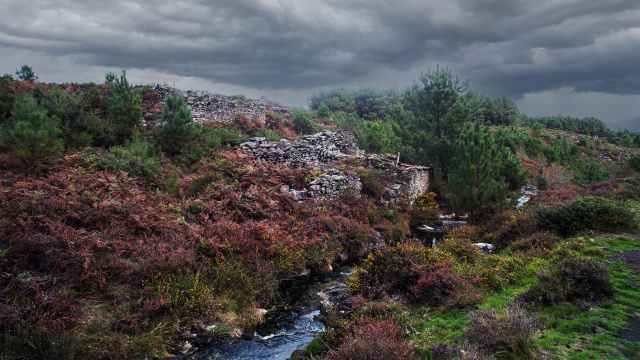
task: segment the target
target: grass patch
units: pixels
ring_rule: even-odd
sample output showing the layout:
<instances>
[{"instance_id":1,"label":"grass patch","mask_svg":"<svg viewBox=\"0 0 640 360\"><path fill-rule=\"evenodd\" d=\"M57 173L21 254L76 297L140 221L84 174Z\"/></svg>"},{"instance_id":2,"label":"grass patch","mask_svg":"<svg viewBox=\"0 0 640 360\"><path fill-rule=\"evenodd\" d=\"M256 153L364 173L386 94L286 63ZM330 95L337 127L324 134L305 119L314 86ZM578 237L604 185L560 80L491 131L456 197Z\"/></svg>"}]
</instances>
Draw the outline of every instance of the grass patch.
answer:
<instances>
[{"instance_id":1,"label":"grass patch","mask_svg":"<svg viewBox=\"0 0 640 360\"><path fill-rule=\"evenodd\" d=\"M584 237L567 239L558 245L549 259L532 261L520 272L520 276L511 284L486 296L486 302L479 308L484 311L491 311L505 308L507 304L536 284L537 280L535 274L538 269L559 260L560 255L572 258L587 258L606 262L609 267L609 278L615 290L612 298L596 303L587 301L561 302L547 306L532 301L531 305L538 308L537 312L543 325L542 330L533 340L534 356L555 359L637 359L640 352L640 342L626 340L620 337L631 316L640 313L640 275L624 262L623 253L640 249L640 240L624 236L612 236L607 238L597 238L593 239ZM438 359L429 348L433 349L437 344L443 344L457 350L468 348L469 344L462 340L462 336L471 324L467 317L467 311L454 311L443 308L414 306L408 309L407 316L411 340L418 348L423 349L423 357L427 359ZM517 354L508 355L504 358L518 358Z\"/></svg>"}]
</instances>

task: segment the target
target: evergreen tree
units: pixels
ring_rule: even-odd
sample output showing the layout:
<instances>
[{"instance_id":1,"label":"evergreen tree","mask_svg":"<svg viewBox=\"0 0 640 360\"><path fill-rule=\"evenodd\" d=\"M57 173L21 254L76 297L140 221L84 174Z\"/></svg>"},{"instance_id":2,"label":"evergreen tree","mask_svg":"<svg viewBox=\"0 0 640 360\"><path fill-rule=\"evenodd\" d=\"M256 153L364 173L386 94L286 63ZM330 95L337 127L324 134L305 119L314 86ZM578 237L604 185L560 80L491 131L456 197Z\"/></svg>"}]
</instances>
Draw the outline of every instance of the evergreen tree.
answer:
<instances>
[{"instance_id":1,"label":"evergreen tree","mask_svg":"<svg viewBox=\"0 0 640 360\"><path fill-rule=\"evenodd\" d=\"M399 147L400 139L394 134L393 129L390 123L390 117L388 121L365 122L363 126L358 131L358 138L362 149L369 153L395 153Z\"/></svg>"},{"instance_id":2,"label":"evergreen tree","mask_svg":"<svg viewBox=\"0 0 640 360\"><path fill-rule=\"evenodd\" d=\"M318 117L322 118L326 118L330 117L330 111L328 106L323 102L318 106L317 113Z\"/></svg>"},{"instance_id":3,"label":"evergreen tree","mask_svg":"<svg viewBox=\"0 0 640 360\"><path fill-rule=\"evenodd\" d=\"M193 117L190 109L184 102L183 97L176 92L173 92L172 95L166 98L165 105L162 117L161 122L156 128L155 136L157 143L161 146L162 150L172 155L180 153L184 147L190 144L194 139L196 135L196 124L193 120Z\"/></svg>"},{"instance_id":4,"label":"evergreen tree","mask_svg":"<svg viewBox=\"0 0 640 360\"><path fill-rule=\"evenodd\" d=\"M312 122L312 116L310 112L304 109L300 108L294 108L292 116L292 121L297 127L300 134L312 134L317 130L317 126Z\"/></svg>"},{"instance_id":5,"label":"evergreen tree","mask_svg":"<svg viewBox=\"0 0 640 360\"><path fill-rule=\"evenodd\" d=\"M36 76L31 67L27 65L23 65L20 69L18 69L15 73L20 81L34 81L38 80L38 76Z\"/></svg>"},{"instance_id":6,"label":"evergreen tree","mask_svg":"<svg viewBox=\"0 0 640 360\"><path fill-rule=\"evenodd\" d=\"M54 85L54 90L44 94L41 103L50 117L55 117L59 120L65 147L80 147L90 145L92 137L87 130L87 119L82 102L82 97L66 91L60 91L57 85Z\"/></svg>"},{"instance_id":7,"label":"evergreen tree","mask_svg":"<svg viewBox=\"0 0 640 360\"><path fill-rule=\"evenodd\" d=\"M501 161L500 151L502 151L495 142L493 133L490 128L476 124L462 133L456 144L456 156L453 162L453 169L449 176L449 187L452 193L448 196L453 208L457 213L464 212L468 213L472 221L476 221L491 214L506 201L508 184L502 175L504 171L504 165Z\"/></svg>"},{"instance_id":8,"label":"evergreen tree","mask_svg":"<svg viewBox=\"0 0 640 360\"><path fill-rule=\"evenodd\" d=\"M24 165L28 167L43 159L60 151L62 147L62 142L59 138L60 131L58 121L56 117L50 118L47 116L45 110L40 107L31 94L24 94L16 99L14 106L13 116L4 126L2 133L2 141L4 145L9 151L9 157L18 160Z\"/></svg>"},{"instance_id":9,"label":"evergreen tree","mask_svg":"<svg viewBox=\"0 0 640 360\"><path fill-rule=\"evenodd\" d=\"M116 133L120 138L121 141L130 137L133 133L136 127L140 125L140 119L142 116L142 110L141 106L142 102L140 96L134 92L132 87L126 79L126 73L123 69L122 74L119 79L113 72L106 75L107 82L109 85L107 105L107 115Z\"/></svg>"},{"instance_id":10,"label":"evergreen tree","mask_svg":"<svg viewBox=\"0 0 640 360\"><path fill-rule=\"evenodd\" d=\"M442 69L437 67L435 71L430 71L420 76L420 82L415 84L408 92L407 96L416 114L419 129L424 129L424 136L416 146L424 147L429 157L429 163L445 181L451 164L455 140L460 132L464 123L470 119L471 115L470 102L461 97L468 87L468 81L461 84L458 76L454 77L448 68Z\"/></svg>"},{"instance_id":11,"label":"evergreen tree","mask_svg":"<svg viewBox=\"0 0 640 360\"><path fill-rule=\"evenodd\" d=\"M516 144L509 141L511 136L501 127L495 134L496 152L495 159L500 167L500 171L499 175L503 177L508 185L508 191L515 191L525 184L528 173L524 168L520 160L516 154Z\"/></svg>"}]
</instances>

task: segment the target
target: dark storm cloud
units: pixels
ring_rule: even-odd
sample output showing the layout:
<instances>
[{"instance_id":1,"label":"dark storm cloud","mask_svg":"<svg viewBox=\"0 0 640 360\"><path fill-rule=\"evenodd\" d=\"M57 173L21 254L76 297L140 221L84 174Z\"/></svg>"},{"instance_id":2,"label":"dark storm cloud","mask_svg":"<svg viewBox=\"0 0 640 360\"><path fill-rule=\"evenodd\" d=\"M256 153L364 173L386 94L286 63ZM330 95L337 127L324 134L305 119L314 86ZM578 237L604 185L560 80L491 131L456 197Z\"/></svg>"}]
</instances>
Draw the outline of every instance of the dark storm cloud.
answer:
<instances>
[{"instance_id":1,"label":"dark storm cloud","mask_svg":"<svg viewBox=\"0 0 640 360\"><path fill-rule=\"evenodd\" d=\"M0 46L4 49L26 49L50 56L71 56L80 64L122 68L137 68L181 76L206 78L212 81L263 89L307 89L319 86L376 80L376 74L386 70L419 73L421 66L448 65L483 91L514 96L568 86L578 91L596 91L617 94L639 94L640 87L640 3L636 0L475 0L431 0L421 1L353 0L296 1L278 0L250 1L246 0L224 1L187 0L183 1L144 1L0 0L3 13L11 14L0 23Z\"/></svg>"}]
</instances>

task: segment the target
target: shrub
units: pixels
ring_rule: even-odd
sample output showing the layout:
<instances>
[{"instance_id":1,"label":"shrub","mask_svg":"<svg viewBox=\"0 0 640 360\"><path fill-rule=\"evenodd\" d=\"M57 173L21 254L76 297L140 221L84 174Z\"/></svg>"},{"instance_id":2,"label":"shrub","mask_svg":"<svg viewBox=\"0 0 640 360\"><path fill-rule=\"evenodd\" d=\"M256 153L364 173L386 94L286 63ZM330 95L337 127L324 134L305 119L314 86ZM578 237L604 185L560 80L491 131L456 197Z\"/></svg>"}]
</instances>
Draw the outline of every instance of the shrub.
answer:
<instances>
[{"instance_id":1,"label":"shrub","mask_svg":"<svg viewBox=\"0 0 640 360\"><path fill-rule=\"evenodd\" d=\"M539 302L543 304L555 304L567 301L599 301L612 296L614 292L614 288L609 278L609 270L605 262L586 258L569 258L543 267L536 273L537 283L524 293L519 296L522 300L533 302Z\"/></svg>"},{"instance_id":2,"label":"shrub","mask_svg":"<svg viewBox=\"0 0 640 360\"><path fill-rule=\"evenodd\" d=\"M184 102L183 97L174 91L170 96L166 98L166 103L161 121L163 125L155 127L155 134L156 140L165 152L172 155L180 153L184 147L188 146L194 139L196 134L196 123L193 122L193 117L189 108Z\"/></svg>"},{"instance_id":3,"label":"shrub","mask_svg":"<svg viewBox=\"0 0 640 360\"><path fill-rule=\"evenodd\" d=\"M547 190L547 188L549 184L549 180L545 174L542 166L540 166L538 173L535 177L534 180L538 189L542 190L543 191Z\"/></svg>"},{"instance_id":4,"label":"shrub","mask_svg":"<svg viewBox=\"0 0 640 360\"><path fill-rule=\"evenodd\" d=\"M543 256L548 254L554 247L556 242L556 236L548 231L540 231L512 242L507 248L508 251L529 253L533 255Z\"/></svg>"},{"instance_id":5,"label":"shrub","mask_svg":"<svg viewBox=\"0 0 640 360\"><path fill-rule=\"evenodd\" d=\"M209 172L209 173L196 177L189 185L186 189L187 194L191 196L196 196L206 191L212 183L222 180L222 176L216 172Z\"/></svg>"},{"instance_id":6,"label":"shrub","mask_svg":"<svg viewBox=\"0 0 640 360\"><path fill-rule=\"evenodd\" d=\"M84 122L82 98L79 96L67 91L60 91L55 84L53 90L43 95L42 104L47 111L50 117L55 117L60 121L60 125L62 132L62 136L67 147L86 146L91 143L91 138L90 134L86 132L86 125Z\"/></svg>"},{"instance_id":7,"label":"shrub","mask_svg":"<svg viewBox=\"0 0 640 360\"><path fill-rule=\"evenodd\" d=\"M317 111L317 115L322 118L326 118L330 117L330 110L328 106L323 102L318 106Z\"/></svg>"},{"instance_id":8,"label":"shrub","mask_svg":"<svg viewBox=\"0 0 640 360\"><path fill-rule=\"evenodd\" d=\"M60 132L59 123L57 118L49 118L31 95L25 94L16 100L13 111L14 115L5 126L1 134L4 145L9 151L10 157L29 167L46 158L59 152L62 147L62 142L59 138Z\"/></svg>"},{"instance_id":9,"label":"shrub","mask_svg":"<svg viewBox=\"0 0 640 360\"><path fill-rule=\"evenodd\" d=\"M387 359L392 360L396 359L401 360L416 359L420 359L419 355L413 347L405 341L406 333L400 326L389 320L367 319L357 321L351 328L349 332L345 337L343 342L336 350L330 350L326 360L350 360L354 359L371 360Z\"/></svg>"},{"instance_id":10,"label":"shrub","mask_svg":"<svg viewBox=\"0 0 640 360\"><path fill-rule=\"evenodd\" d=\"M419 194L415 201L415 206L423 210L430 211L437 211L439 207L438 203L436 201L437 194L434 192L426 192Z\"/></svg>"},{"instance_id":11,"label":"shrub","mask_svg":"<svg viewBox=\"0 0 640 360\"><path fill-rule=\"evenodd\" d=\"M410 271L412 265L425 265L430 261L431 255L431 250L425 247L417 241L407 241L398 243L393 246L386 246L368 255L361 266L357 267L351 279L346 281L350 286L350 293L354 295L360 294L374 297L383 295L383 293L396 294L408 294L409 288L413 283Z\"/></svg>"},{"instance_id":12,"label":"shrub","mask_svg":"<svg viewBox=\"0 0 640 360\"><path fill-rule=\"evenodd\" d=\"M379 180L377 175L371 171L364 171L359 173L360 180L363 186L362 189L362 193L368 195L377 200L381 198L385 192L384 186L382 184Z\"/></svg>"},{"instance_id":13,"label":"shrub","mask_svg":"<svg viewBox=\"0 0 640 360\"><path fill-rule=\"evenodd\" d=\"M164 188L166 180L160 168L161 158L151 155L159 150L152 145L145 142L130 142L125 146L120 146L112 147L105 156L101 157L96 165L96 170L107 170L112 172L123 171L130 175L139 177L145 181L160 188Z\"/></svg>"},{"instance_id":14,"label":"shrub","mask_svg":"<svg viewBox=\"0 0 640 360\"><path fill-rule=\"evenodd\" d=\"M499 249L504 249L510 244L537 231L536 219L528 213L521 213L514 210L509 212L505 212L496 216L486 225L482 228L482 242L494 244Z\"/></svg>"},{"instance_id":15,"label":"shrub","mask_svg":"<svg viewBox=\"0 0 640 360\"><path fill-rule=\"evenodd\" d=\"M193 274L180 271L177 275L169 274L164 275L160 274L142 282L143 290L146 306L149 308L156 304L163 304L166 308L168 314L174 322L181 322L185 323L197 316L202 316L209 313L212 305L213 300L210 287L208 286L199 272Z\"/></svg>"},{"instance_id":16,"label":"shrub","mask_svg":"<svg viewBox=\"0 0 640 360\"><path fill-rule=\"evenodd\" d=\"M110 85L108 91L109 97L107 101L107 115L113 126L116 134L123 140L129 138L133 133L135 129L140 123L142 116L141 100L140 95L135 93L126 78L126 72L123 70L119 79L113 72L106 75L106 82Z\"/></svg>"},{"instance_id":17,"label":"shrub","mask_svg":"<svg viewBox=\"0 0 640 360\"><path fill-rule=\"evenodd\" d=\"M447 233L441 244L437 246L438 252L443 252L454 259L458 262L468 262L473 263L482 255L482 251L471 244L477 240L477 228L472 226L467 226L454 229Z\"/></svg>"},{"instance_id":18,"label":"shrub","mask_svg":"<svg viewBox=\"0 0 640 360\"><path fill-rule=\"evenodd\" d=\"M544 127L545 126L538 122L535 122L532 126L532 135L536 136L540 136Z\"/></svg>"},{"instance_id":19,"label":"shrub","mask_svg":"<svg viewBox=\"0 0 640 360\"><path fill-rule=\"evenodd\" d=\"M483 297L477 289L475 289L471 282L454 272L453 267L453 263L450 261L442 261L427 265L413 265L411 268L411 277L415 285L410 286L411 301L415 303L426 303L434 305L445 305L451 307L463 307L472 306L484 301Z\"/></svg>"},{"instance_id":20,"label":"shrub","mask_svg":"<svg viewBox=\"0 0 640 360\"><path fill-rule=\"evenodd\" d=\"M587 161L578 165L576 169L574 170L576 182L581 185L585 185L588 182L597 182L606 180L610 179L612 175L611 172L605 169L601 161L595 158L592 158Z\"/></svg>"},{"instance_id":21,"label":"shrub","mask_svg":"<svg viewBox=\"0 0 640 360\"><path fill-rule=\"evenodd\" d=\"M591 230L603 232L632 231L636 226L633 213L630 209L628 205L623 202L597 197L582 197L574 200L569 204L558 207L554 209L546 208L542 208L538 211L537 218L538 227L545 229L550 229L565 237L577 234L579 232L587 230Z\"/></svg>"},{"instance_id":22,"label":"shrub","mask_svg":"<svg viewBox=\"0 0 640 360\"><path fill-rule=\"evenodd\" d=\"M312 122L312 116L310 112L304 109L300 108L295 108L293 111L293 122L296 126L300 134L312 134L317 130L317 126Z\"/></svg>"},{"instance_id":23,"label":"shrub","mask_svg":"<svg viewBox=\"0 0 640 360\"><path fill-rule=\"evenodd\" d=\"M637 154L629 159L629 164L630 168L636 171L640 172L640 154Z\"/></svg>"},{"instance_id":24,"label":"shrub","mask_svg":"<svg viewBox=\"0 0 640 360\"><path fill-rule=\"evenodd\" d=\"M536 334L542 327L540 320L537 316L528 312L523 305L515 303L508 303L504 309L491 309L483 311L472 312L467 316L471 323L461 337L476 345L486 354L492 356L511 359L516 358L533 358L535 349L534 338Z\"/></svg>"}]
</instances>

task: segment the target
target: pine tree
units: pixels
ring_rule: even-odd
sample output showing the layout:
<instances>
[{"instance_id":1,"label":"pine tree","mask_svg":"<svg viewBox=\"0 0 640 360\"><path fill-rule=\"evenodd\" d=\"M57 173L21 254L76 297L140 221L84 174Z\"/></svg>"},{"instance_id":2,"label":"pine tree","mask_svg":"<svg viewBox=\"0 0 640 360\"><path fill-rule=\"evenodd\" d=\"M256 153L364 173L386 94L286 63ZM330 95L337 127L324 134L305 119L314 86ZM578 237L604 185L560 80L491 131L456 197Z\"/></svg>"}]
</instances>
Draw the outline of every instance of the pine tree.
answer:
<instances>
[{"instance_id":1,"label":"pine tree","mask_svg":"<svg viewBox=\"0 0 640 360\"><path fill-rule=\"evenodd\" d=\"M323 118L329 118L330 116L330 110L328 106L323 102L318 106L317 111L317 113L318 117Z\"/></svg>"},{"instance_id":2,"label":"pine tree","mask_svg":"<svg viewBox=\"0 0 640 360\"><path fill-rule=\"evenodd\" d=\"M456 156L453 161L453 169L449 176L449 186L452 192L449 199L455 211L468 213L473 222L491 214L506 201L508 185L502 175L504 165L499 155L501 151L495 142L491 129L478 124L476 124L462 133L456 144Z\"/></svg>"},{"instance_id":3,"label":"pine tree","mask_svg":"<svg viewBox=\"0 0 640 360\"><path fill-rule=\"evenodd\" d=\"M25 94L18 98L14 104L13 117L6 123L1 135L3 144L9 149L9 157L18 160L25 166L29 167L51 155L60 151L62 147L62 142L59 138L60 132L59 123L57 117L49 118L44 110L39 106L31 94Z\"/></svg>"},{"instance_id":4,"label":"pine tree","mask_svg":"<svg viewBox=\"0 0 640 360\"><path fill-rule=\"evenodd\" d=\"M300 108L294 108L292 116L292 121L297 127L300 134L312 134L317 130L317 126L313 123L312 116L310 112L304 109Z\"/></svg>"},{"instance_id":5,"label":"pine tree","mask_svg":"<svg viewBox=\"0 0 640 360\"><path fill-rule=\"evenodd\" d=\"M191 111L185 103L181 95L173 91L171 96L167 97L161 122L163 123L156 128L155 136L157 143L161 146L162 150L172 155L180 153L184 147L191 143L194 139L196 134L196 123L193 122L193 117Z\"/></svg>"},{"instance_id":6,"label":"pine tree","mask_svg":"<svg viewBox=\"0 0 640 360\"><path fill-rule=\"evenodd\" d=\"M36 76L31 67L27 65L23 65L20 69L18 69L15 73L20 81L34 81L38 80L38 76Z\"/></svg>"},{"instance_id":7,"label":"pine tree","mask_svg":"<svg viewBox=\"0 0 640 360\"><path fill-rule=\"evenodd\" d=\"M414 84L413 88L408 90L407 97L415 110L419 124L418 129L412 130L417 133L422 130L423 136L415 146L424 148L429 158L429 162L443 180L446 180L452 158L451 156L455 141L462 128L463 124L470 119L471 115L470 101L461 97L468 88L468 81L461 83L458 77L454 77L448 68L442 69L437 67L435 71L430 70L425 74L421 74L419 83Z\"/></svg>"},{"instance_id":8,"label":"pine tree","mask_svg":"<svg viewBox=\"0 0 640 360\"><path fill-rule=\"evenodd\" d=\"M120 78L109 72L106 76L107 83L110 85L108 92L109 97L107 103L107 115L116 133L120 138L121 141L129 138L140 124L140 120L142 116L142 110L141 106L142 102L140 96L134 92L132 87L126 79L126 73L123 69Z\"/></svg>"}]
</instances>

